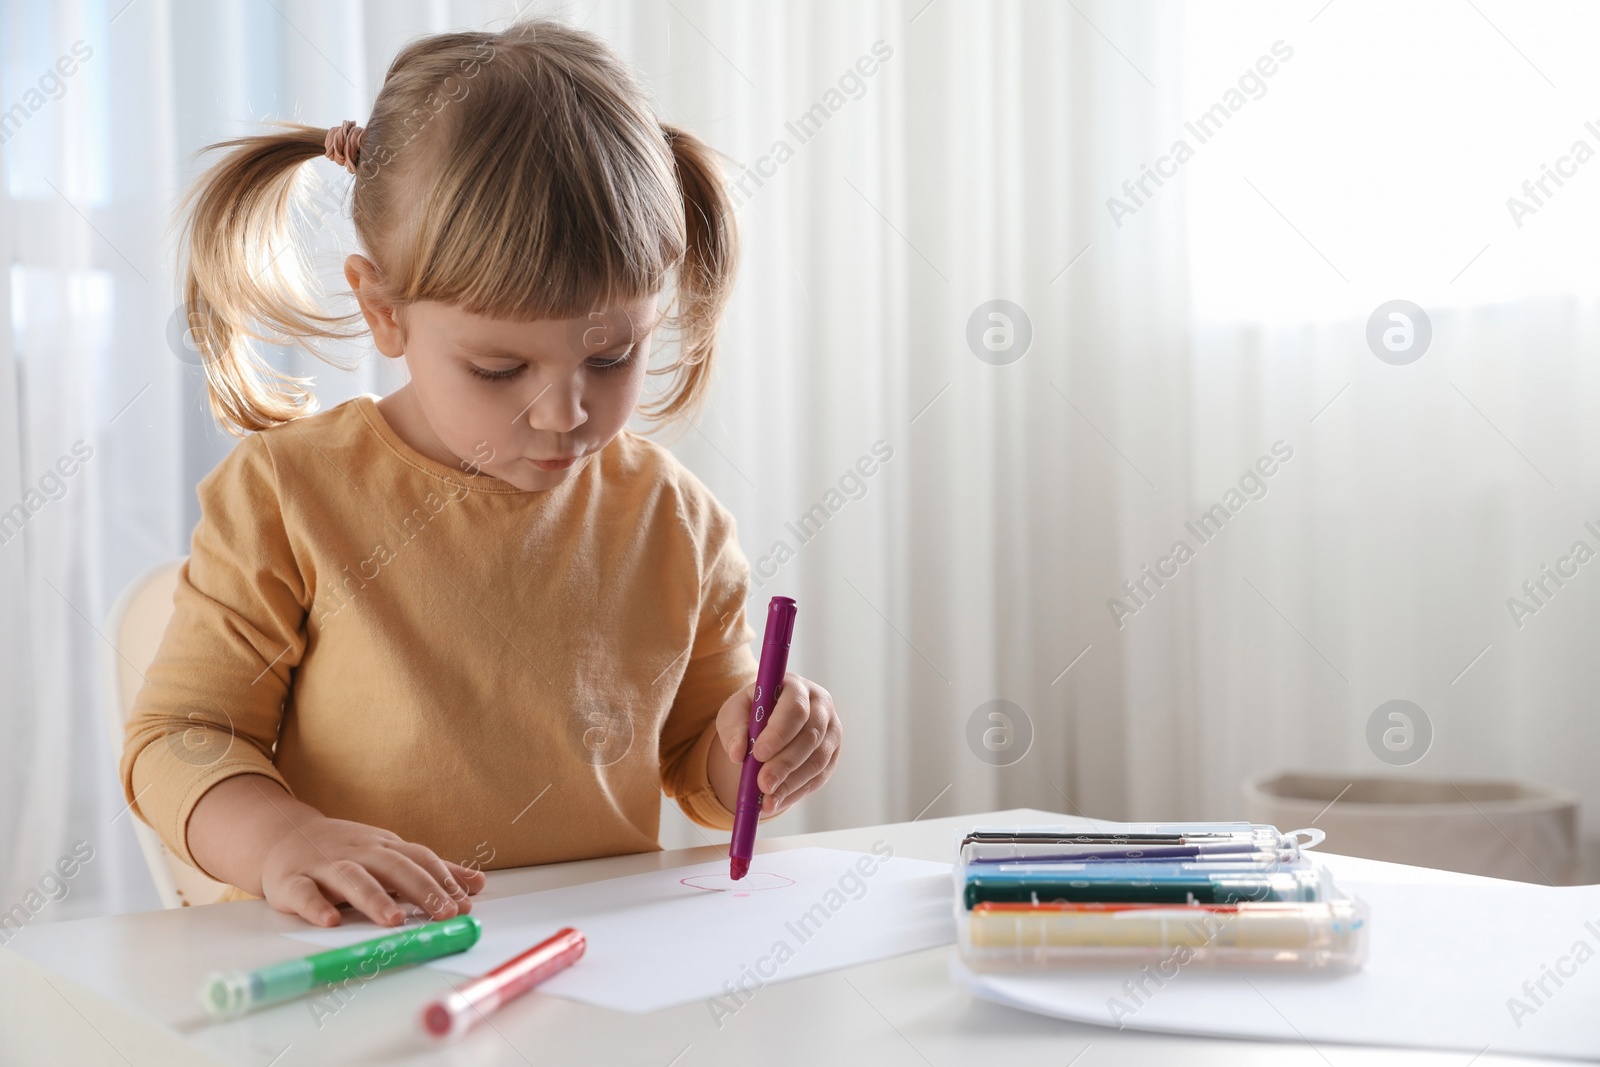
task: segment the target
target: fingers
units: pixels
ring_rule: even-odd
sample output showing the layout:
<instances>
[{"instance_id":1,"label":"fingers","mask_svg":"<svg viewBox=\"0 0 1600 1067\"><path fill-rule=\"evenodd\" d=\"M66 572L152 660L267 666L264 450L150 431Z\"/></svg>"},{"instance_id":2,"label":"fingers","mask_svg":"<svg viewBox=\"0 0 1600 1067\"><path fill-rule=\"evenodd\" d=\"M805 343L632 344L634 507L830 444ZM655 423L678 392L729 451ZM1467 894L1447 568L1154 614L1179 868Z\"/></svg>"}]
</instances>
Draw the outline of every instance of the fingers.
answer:
<instances>
[{"instance_id":1,"label":"fingers","mask_svg":"<svg viewBox=\"0 0 1600 1067\"><path fill-rule=\"evenodd\" d=\"M805 679L791 672L786 675L768 722L755 744L754 755L760 762L771 763L809 724L813 725L811 688ZM782 769L786 774L800 759L795 759ZM765 771L762 776L763 787L768 780ZM773 783L783 780L780 776L772 778ZM821 740L820 729L816 740ZM808 751L798 758L803 759Z\"/></svg>"},{"instance_id":2,"label":"fingers","mask_svg":"<svg viewBox=\"0 0 1600 1067\"><path fill-rule=\"evenodd\" d=\"M290 876L266 895L269 903L274 909L286 914L294 914L313 924L328 927L339 925L340 917L337 909L322 893L313 879L307 875L299 874Z\"/></svg>"},{"instance_id":3,"label":"fingers","mask_svg":"<svg viewBox=\"0 0 1600 1067\"><path fill-rule=\"evenodd\" d=\"M826 733L822 742L797 768L786 777L774 792L779 806L820 775L825 775L834 761L840 748L837 725L832 730Z\"/></svg>"},{"instance_id":4,"label":"fingers","mask_svg":"<svg viewBox=\"0 0 1600 1067\"><path fill-rule=\"evenodd\" d=\"M743 763L747 751L749 731L749 720L754 698L754 684L730 695L720 710L716 719L718 737L730 759L735 763Z\"/></svg>"},{"instance_id":5,"label":"fingers","mask_svg":"<svg viewBox=\"0 0 1600 1067\"><path fill-rule=\"evenodd\" d=\"M456 899L412 855L418 849L429 857L434 855L422 845L401 841L369 853L362 858L366 869L403 901L419 905L434 921L454 917L459 911Z\"/></svg>"},{"instance_id":6,"label":"fingers","mask_svg":"<svg viewBox=\"0 0 1600 1067\"><path fill-rule=\"evenodd\" d=\"M772 813L822 785L827 779L842 742L842 730L829 692L792 673L787 676L770 724L757 740L755 750L758 760L766 750L772 754L764 761L758 784L763 795L762 811Z\"/></svg>"},{"instance_id":7,"label":"fingers","mask_svg":"<svg viewBox=\"0 0 1600 1067\"><path fill-rule=\"evenodd\" d=\"M447 919L471 911L470 896L483 890L488 880L481 870L445 861L425 845L405 840L388 830L341 820L322 818L309 821L274 847L264 862L262 892L276 910L297 915L318 926L337 926L341 920L337 905L348 904L379 925L392 926L405 921L408 903L417 905L432 921Z\"/></svg>"},{"instance_id":8,"label":"fingers","mask_svg":"<svg viewBox=\"0 0 1600 1067\"><path fill-rule=\"evenodd\" d=\"M486 875L480 870L447 861L446 865L453 876L469 895L475 895L480 892L486 884Z\"/></svg>"},{"instance_id":9,"label":"fingers","mask_svg":"<svg viewBox=\"0 0 1600 1067\"><path fill-rule=\"evenodd\" d=\"M831 757L832 752L825 742L819 746L769 793L764 793L763 810L776 811L786 798L792 795L804 784L822 771ZM772 801L770 806L765 802L768 798Z\"/></svg>"},{"instance_id":10,"label":"fingers","mask_svg":"<svg viewBox=\"0 0 1600 1067\"><path fill-rule=\"evenodd\" d=\"M334 861L320 872L316 880L322 891L332 899L339 899L351 905L378 925L391 926L399 924L404 918L403 910L391 899L388 891L362 862L352 859L340 859Z\"/></svg>"},{"instance_id":11,"label":"fingers","mask_svg":"<svg viewBox=\"0 0 1600 1067\"><path fill-rule=\"evenodd\" d=\"M348 858L335 861L314 875L292 874L266 894L271 905L282 913L295 914L318 926L337 926L341 920L336 903L347 903L378 925L393 926L404 921L405 911L393 897L420 906L435 921L471 911L469 895L481 891L487 881L483 872L441 860L424 846L399 840L384 848L367 851L360 859Z\"/></svg>"},{"instance_id":12,"label":"fingers","mask_svg":"<svg viewBox=\"0 0 1600 1067\"><path fill-rule=\"evenodd\" d=\"M420 867L446 894L439 903L452 902L456 907L454 914L464 914L470 911L471 906L468 894L451 870L451 865L446 863L427 847L417 843L403 841L391 846L404 854ZM437 915L438 918L446 918L450 915Z\"/></svg>"},{"instance_id":13,"label":"fingers","mask_svg":"<svg viewBox=\"0 0 1600 1067\"><path fill-rule=\"evenodd\" d=\"M804 797L821 788L832 774L839 756L839 748L835 747L820 772L793 788L788 788L788 782L775 798L771 811L775 812L787 810Z\"/></svg>"}]
</instances>

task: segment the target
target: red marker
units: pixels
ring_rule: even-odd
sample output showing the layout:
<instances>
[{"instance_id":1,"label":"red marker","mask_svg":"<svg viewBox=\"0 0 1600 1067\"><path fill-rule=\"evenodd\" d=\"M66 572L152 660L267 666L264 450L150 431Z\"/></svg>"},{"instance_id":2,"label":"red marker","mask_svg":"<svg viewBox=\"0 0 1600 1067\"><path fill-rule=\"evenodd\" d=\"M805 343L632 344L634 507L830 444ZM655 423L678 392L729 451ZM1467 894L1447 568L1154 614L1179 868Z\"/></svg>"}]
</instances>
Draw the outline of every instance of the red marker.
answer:
<instances>
[{"instance_id":1,"label":"red marker","mask_svg":"<svg viewBox=\"0 0 1600 1067\"><path fill-rule=\"evenodd\" d=\"M529 950L485 974L470 981L445 998L430 1003L422 1011L423 1028L436 1037L447 1038L461 1034L485 1016L571 964L583 955L586 945L584 934L568 926Z\"/></svg>"}]
</instances>

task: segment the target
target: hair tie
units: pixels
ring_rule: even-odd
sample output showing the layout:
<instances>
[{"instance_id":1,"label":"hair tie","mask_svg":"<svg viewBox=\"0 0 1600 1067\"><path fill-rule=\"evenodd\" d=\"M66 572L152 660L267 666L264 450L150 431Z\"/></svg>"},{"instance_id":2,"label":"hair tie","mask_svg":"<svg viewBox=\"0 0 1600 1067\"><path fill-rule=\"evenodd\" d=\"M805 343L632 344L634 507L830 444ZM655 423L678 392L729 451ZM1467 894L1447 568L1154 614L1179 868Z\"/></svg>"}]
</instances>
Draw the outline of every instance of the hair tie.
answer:
<instances>
[{"instance_id":1,"label":"hair tie","mask_svg":"<svg viewBox=\"0 0 1600 1067\"><path fill-rule=\"evenodd\" d=\"M327 158L344 167L353 175L357 172L362 144L364 139L365 129L351 120L345 120L335 127L330 127L325 139L325 153Z\"/></svg>"}]
</instances>

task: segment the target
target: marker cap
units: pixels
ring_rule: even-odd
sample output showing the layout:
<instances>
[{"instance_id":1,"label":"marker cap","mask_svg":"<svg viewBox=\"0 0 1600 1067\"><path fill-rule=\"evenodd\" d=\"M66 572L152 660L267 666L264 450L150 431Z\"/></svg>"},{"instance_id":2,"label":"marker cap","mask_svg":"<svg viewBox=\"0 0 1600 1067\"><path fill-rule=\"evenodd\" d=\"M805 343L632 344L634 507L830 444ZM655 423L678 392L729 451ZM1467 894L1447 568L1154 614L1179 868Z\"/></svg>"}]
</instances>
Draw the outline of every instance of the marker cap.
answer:
<instances>
[{"instance_id":1,"label":"marker cap","mask_svg":"<svg viewBox=\"0 0 1600 1067\"><path fill-rule=\"evenodd\" d=\"M797 613L796 602L791 598L780 596L773 596L769 603L769 609L763 641L763 646L778 646L786 649L790 646Z\"/></svg>"}]
</instances>

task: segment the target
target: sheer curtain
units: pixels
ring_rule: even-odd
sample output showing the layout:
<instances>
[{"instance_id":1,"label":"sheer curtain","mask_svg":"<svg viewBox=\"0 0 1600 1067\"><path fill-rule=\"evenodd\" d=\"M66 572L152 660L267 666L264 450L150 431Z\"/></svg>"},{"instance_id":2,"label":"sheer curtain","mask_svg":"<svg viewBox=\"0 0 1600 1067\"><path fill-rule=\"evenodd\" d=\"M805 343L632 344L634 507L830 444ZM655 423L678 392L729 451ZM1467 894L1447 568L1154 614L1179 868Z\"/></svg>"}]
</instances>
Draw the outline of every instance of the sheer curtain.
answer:
<instances>
[{"instance_id":1,"label":"sheer curtain","mask_svg":"<svg viewBox=\"0 0 1600 1067\"><path fill-rule=\"evenodd\" d=\"M1195 397L1197 488L1196 514L1234 484L1256 451L1281 438L1296 450L1270 481L1270 494L1248 506L1194 562L1182 607L1194 636L1205 779L1197 802L1216 812L1237 797L1240 779L1291 767L1352 774L1405 774L1444 780L1506 778L1573 791L1587 810L1600 798L1588 769L1600 744L1593 694L1600 683L1591 649L1600 616L1590 565L1573 560L1575 541L1600 549L1595 466L1597 385L1600 305L1568 296L1433 312L1430 352L1412 366L1387 366L1367 350L1363 320L1278 328L1215 323L1200 328L1195 360L1206 364L1207 390ZM1431 749L1403 771L1383 764L1368 747L1365 725L1377 706L1395 698L1420 706L1432 727ZM1546 575L1559 566L1570 574L1559 586Z\"/></svg>"},{"instance_id":2,"label":"sheer curtain","mask_svg":"<svg viewBox=\"0 0 1600 1067\"><path fill-rule=\"evenodd\" d=\"M1127 815L1146 774L1148 734L1186 736L1182 630L1171 622L1143 627L1152 661L1133 673L1135 649L1103 636L1099 601L1118 578L1126 527L1148 515L1181 516L1184 496L1184 367L1181 202L1159 204L1138 235L1108 233L1098 200L1152 132L1177 121L1180 24L1175 7L937 4L746 5L684 2L542 7L604 34L640 68L664 117L697 130L729 156L746 244L715 400L698 425L666 438L735 513L758 580L750 610L783 591L802 603L793 667L831 687L847 722L847 755L831 787L778 821L789 832L1022 804ZM192 486L232 444L208 425L197 367L171 333L172 255L160 232L202 146L281 115L323 124L364 117L388 59L410 35L508 18L511 4L138 3L117 11L89 3L11 16L6 51L12 96L80 37L94 48L63 94L6 144L8 228L17 235L0 469L9 501L81 436L95 451L73 484L0 553L11 611L0 622L6 668L5 899L16 899L72 840L89 838L101 856L52 915L152 905L116 785L96 672L108 605L142 569L185 551L195 517ZM354 373L317 369L323 405L399 383L368 355ZM347 222L331 211L314 230L329 274L350 246ZM665 845L713 839L666 807ZM1182 804L1184 788L1163 783L1149 804ZM337 203L343 172L316 164ZM979 307L1001 299L1021 309L992 319ZM293 352L279 354L288 367L318 369Z\"/></svg>"},{"instance_id":3,"label":"sheer curtain","mask_svg":"<svg viewBox=\"0 0 1600 1067\"><path fill-rule=\"evenodd\" d=\"M1600 748L1593 641L1600 606L1579 540L1600 551L1596 426L1600 265L1592 251L1600 213L1589 161L1600 146L1591 106L1599 76L1579 44L1600 29L1600 12L1584 4L1223 4L1186 23L1185 117L1201 116L1277 41L1294 52L1183 170L1193 308L1190 411L1194 514L1215 501L1277 439L1296 453L1181 578L1179 597L1130 619L1128 628L1173 611L1193 638L1201 779L1191 803L1221 814L1245 777L1297 767L1337 774L1399 774L1451 781L1499 777L1571 791L1589 812L1600 798L1590 766ZM1389 767L1368 748L1365 725L1381 703L1411 700L1431 724L1432 747L1412 766ZM1416 304L1432 328L1428 347L1410 362L1387 362L1369 340L1369 320L1395 299ZM1138 536L1146 559L1170 533L1152 530Z\"/></svg>"},{"instance_id":4,"label":"sheer curtain","mask_svg":"<svg viewBox=\"0 0 1600 1067\"><path fill-rule=\"evenodd\" d=\"M1381 701L1401 696L1428 709L1436 743L1416 774L1514 776L1596 794L1583 767L1595 749L1587 636L1595 599L1580 576L1516 630L1504 602L1600 519L1592 482L1595 310L1581 222L1593 201L1577 181L1521 230L1507 222L1503 200L1584 128L1551 106L1591 76L1566 35L1483 4L1480 15L1424 5L1406 19L1357 0L1286 5L1139 3L638 3L526 5L600 32L637 66L663 114L725 151L746 244L711 406L695 426L660 435L733 511L756 576L752 617L778 592L801 603L792 666L832 689L846 724L846 752L834 781L772 827L787 833L1024 805L1112 818L1238 817L1241 779L1286 768L1388 772L1364 745L1365 719ZM203 146L285 115L319 124L365 119L389 58L414 34L503 23L515 4L114 3L8 9L4 102L19 102L79 39L93 50L0 144L9 186L0 220L15 250L0 380L0 509L23 500L80 439L93 451L0 550L0 715L0 908L20 898L77 839L97 854L50 916L154 906L118 792L98 673L108 606L137 573L187 550L197 481L233 444L210 426L197 366L173 330L172 254L161 232ZM1279 442L1292 451L1220 531L1159 585L1146 573ZM1428 308L1432 348L1408 367L1381 362L1365 341L1370 311L1396 297ZM352 240L338 207L349 176L318 162L309 229L331 284ZM349 373L280 352L284 366L316 373L323 407L403 380L358 343ZM668 847L716 840L665 806L661 838ZM1429 82L1448 61L1476 116L1461 117ZM1220 103L1229 117L1204 143L1186 127ZM1193 158L1162 161L1187 136Z\"/></svg>"},{"instance_id":5,"label":"sheer curtain","mask_svg":"<svg viewBox=\"0 0 1600 1067\"><path fill-rule=\"evenodd\" d=\"M4 332L0 398L0 506L22 519L3 529L0 563L6 612L0 618L0 730L0 908L25 901L34 921L159 906L131 830L120 787L101 671L109 654L106 617L121 590L148 568L185 553L198 512L193 486L234 444L210 422L197 356L181 332L172 244L166 232L178 194L206 161L193 158L200 146L246 132L256 119L291 115L333 122L364 107L368 77L362 33L393 42L397 30L363 27L358 10L314 5L138 3L13 5L6 8L4 162L8 193L0 212L15 258L6 278L11 328ZM350 374L329 371L318 379L323 403L395 387L392 370L365 362ZM94 856L62 891L40 881L81 840ZM338 200L337 172L330 169L310 198L312 216ZM446 16L419 9L414 33ZM298 353L279 353L286 368L309 366ZM326 229L337 235L336 209Z\"/></svg>"},{"instance_id":6,"label":"sheer curtain","mask_svg":"<svg viewBox=\"0 0 1600 1067\"><path fill-rule=\"evenodd\" d=\"M770 594L792 594L801 606L791 667L831 688L846 723L846 753L834 782L773 826L790 832L1026 805L1115 817L1188 797L1142 760L1148 727L1177 742L1187 728L1181 630L1169 619L1144 629L1152 652L1133 680L1128 649L1104 634L1102 600L1117 581L1127 527L1154 515L1177 519L1187 494L1182 410L1186 362L1181 202L1156 206L1138 236L1106 226L1102 192L1123 180L1122 163L1180 117L1182 18L1177 6L940 3L892 5L617 5L595 9L595 24L645 70L663 112L728 152L746 248L714 405L673 447L735 513L758 581L749 607L758 624ZM663 840L687 845L714 838L667 810Z\"/></svg>"}]
</instances>

